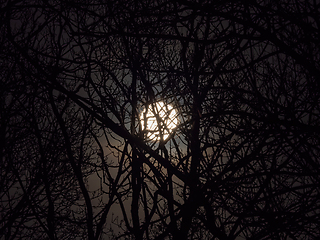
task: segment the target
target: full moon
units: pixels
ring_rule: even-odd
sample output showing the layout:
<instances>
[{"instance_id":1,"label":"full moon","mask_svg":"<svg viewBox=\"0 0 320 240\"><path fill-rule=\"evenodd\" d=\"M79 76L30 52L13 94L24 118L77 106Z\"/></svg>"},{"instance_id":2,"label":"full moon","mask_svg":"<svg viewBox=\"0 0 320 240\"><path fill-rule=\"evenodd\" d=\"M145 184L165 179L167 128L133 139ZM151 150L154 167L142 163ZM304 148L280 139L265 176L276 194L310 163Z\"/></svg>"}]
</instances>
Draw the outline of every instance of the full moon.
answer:
<instances>
[{"instance_id":1,"label":"full moon","mask_svg":"<svg viewBox=\"0 0 320 240\"><path fill-rule=\"evenodd\" d=\"M147 110L146 107L142 113L141 113L140 117L142 129L147 132L147 136L150 140L157 141L162 140L166 140L172 132L174 128L176 128L178 122L176 110L172 106L167 104L167 105L162 102L156 102L156 103L149 105Z\"/></svg>"}]
</instances>

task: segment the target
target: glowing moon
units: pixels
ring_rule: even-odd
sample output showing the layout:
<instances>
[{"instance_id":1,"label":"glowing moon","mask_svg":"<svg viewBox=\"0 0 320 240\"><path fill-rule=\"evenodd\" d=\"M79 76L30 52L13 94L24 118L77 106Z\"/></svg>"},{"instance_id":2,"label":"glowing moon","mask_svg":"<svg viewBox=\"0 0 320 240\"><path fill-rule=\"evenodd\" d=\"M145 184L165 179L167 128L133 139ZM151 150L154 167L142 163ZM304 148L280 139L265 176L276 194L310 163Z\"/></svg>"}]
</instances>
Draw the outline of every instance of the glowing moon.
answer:
<instances>
[{"instance_id":1,"label":"glowing moon","mask_svg":"<svg viewBox=\"0 0 320 240\"><path fill-rule=\"evenodd\" d=\"M172 132L174 128L176 128L178 122L176 110L170 105L166 105L162 102L157 102L148 106L148 110L144 109L140 116L142 130L146 130L148 138L154 141L158 141L161 139L166 140Z\"/></svg>"}]
</instances>

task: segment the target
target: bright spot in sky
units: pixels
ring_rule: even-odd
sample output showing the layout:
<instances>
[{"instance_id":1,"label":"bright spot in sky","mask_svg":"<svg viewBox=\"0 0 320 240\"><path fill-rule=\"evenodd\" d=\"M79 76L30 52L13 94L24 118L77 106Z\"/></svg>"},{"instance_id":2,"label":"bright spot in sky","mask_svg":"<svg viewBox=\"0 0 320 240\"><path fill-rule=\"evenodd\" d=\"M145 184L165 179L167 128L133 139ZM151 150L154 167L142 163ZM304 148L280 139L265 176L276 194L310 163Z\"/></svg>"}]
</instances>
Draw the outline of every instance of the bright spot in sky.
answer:
<instances>
[{"instance_id":1,"label":"bright spot in sky","mask_svg":"<svg viewBox=\"0 0 320 240\"><path fill-rule=\"evenodd\" d=\"M161 139L166 140L172 132L174 128L176 128L178 122L176 110L170 105L166 105L162 102L157 102L157 103L149 105L148 110L144 109L140 116L141 123L142 129L147 131L147 137L154 141L158 141Z\"/></svg>"}]
</instances>

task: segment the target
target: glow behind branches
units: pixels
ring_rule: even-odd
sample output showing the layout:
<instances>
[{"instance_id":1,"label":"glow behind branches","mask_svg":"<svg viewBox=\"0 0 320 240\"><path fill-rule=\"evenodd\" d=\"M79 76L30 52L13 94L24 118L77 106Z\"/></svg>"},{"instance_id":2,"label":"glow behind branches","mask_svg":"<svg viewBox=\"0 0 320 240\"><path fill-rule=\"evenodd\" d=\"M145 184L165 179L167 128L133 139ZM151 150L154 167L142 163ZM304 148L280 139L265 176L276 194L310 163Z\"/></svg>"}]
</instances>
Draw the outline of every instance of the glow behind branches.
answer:
<instances>
[{"instance_id":1,"label":"glow behind branches","mask_svg":"<svg viewBox=\"0 0 320 240\"><path fill-rule=\"evenodd\" d=\"M176 110L170 105L166 105L162 102L157 102L157 103L149 105L148 110L144 109L140 116L141 123L142 127L142 130L146 130L147 136L150 140L157 141L161 139L166 140L172 132L174 128L176 128L178 122Z\"/></svg>"}]
</instances>

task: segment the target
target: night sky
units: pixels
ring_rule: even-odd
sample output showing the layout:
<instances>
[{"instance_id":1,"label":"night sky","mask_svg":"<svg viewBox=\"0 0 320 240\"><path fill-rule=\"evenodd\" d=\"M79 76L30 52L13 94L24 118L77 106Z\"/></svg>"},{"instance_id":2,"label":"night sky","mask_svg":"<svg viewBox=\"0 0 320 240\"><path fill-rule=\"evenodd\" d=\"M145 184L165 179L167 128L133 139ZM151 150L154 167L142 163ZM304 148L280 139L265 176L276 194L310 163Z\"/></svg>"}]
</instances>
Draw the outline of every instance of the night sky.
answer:
<instances>
[{"instance_id":1,"label":"night sky","mask_svg":"<svg viewBox=\"0 0 320 240\"><path fill-rule=\"evenodd\" d=\"M0 240L27 239L155 239L217 239L221 240L232 239L318 239L320 235L320 78L320 2L315 0L290 0L214 1L182 0L98 1L94 0L68 1L10 0L0 4L0 206Z\"/></svg>"}]
</instances>

